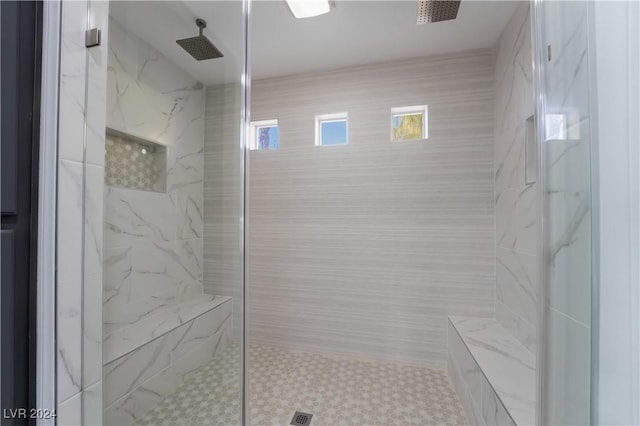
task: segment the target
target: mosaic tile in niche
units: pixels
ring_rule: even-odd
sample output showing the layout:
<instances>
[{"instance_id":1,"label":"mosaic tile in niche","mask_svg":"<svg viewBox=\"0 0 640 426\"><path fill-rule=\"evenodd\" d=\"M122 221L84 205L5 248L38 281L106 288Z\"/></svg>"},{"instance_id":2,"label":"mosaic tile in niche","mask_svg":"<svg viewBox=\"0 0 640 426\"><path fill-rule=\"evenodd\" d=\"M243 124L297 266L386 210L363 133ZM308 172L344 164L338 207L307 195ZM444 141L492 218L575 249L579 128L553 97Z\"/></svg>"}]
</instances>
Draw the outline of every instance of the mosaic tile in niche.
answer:
<instances>
[{"instance_id":1,"label":"mosaic tile in niche","mask_svg":"<svg viewBox=\"0 0 640 426\"><path fill-rule=\"evenodd\" d=\"M133 136L111 129L106 129L105 181L107 185L126 188L158 192L166 192L166 147L162 145Z\"/></svg>"}]
</instances>

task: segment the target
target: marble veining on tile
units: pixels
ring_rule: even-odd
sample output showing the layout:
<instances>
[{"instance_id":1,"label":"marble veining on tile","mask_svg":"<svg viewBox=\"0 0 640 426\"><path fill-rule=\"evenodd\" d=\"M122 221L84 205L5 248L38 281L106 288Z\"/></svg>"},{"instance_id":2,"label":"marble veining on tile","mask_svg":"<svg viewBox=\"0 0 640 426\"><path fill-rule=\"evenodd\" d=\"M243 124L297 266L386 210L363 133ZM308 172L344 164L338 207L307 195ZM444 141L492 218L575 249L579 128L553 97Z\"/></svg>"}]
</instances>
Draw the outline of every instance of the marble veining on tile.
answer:
<instances>
[{"instance_id":1,"label":"marble veining on tile","mask_svg":"<svg viewBox=\"0 0 640 426\"><path fill-rule=\"evenodd\" d=\"M170 394L185 380L197 373L199 369L225 350L232 339L232 304L230 298L225 297L213 298L209 300L196 300L198 305L184 303L183 311L175 310L173 317L170 312L164 314L164 318L147 318L148 324L127 327L117 333L129 333L117 342L106 341L104 346L110 349L117 348L121 353L108 353L103 371L104 379L105 425L127 425L142 417L166 396Z\"/></svg>"},{"instance_id":2,"label":"marble veining on tile","mask_svg":"<svg viewBox=\"0 0 640 426\"><path fill-rule=\"evenodd\" d=\"M544 410L541 421L546 424L587 424L595 422L590 417L591 358L592 288L592 271L589 266L592 260L592 163L591 154L594 150L592 135L595 131L589 115L593 108L593 53L590 38L589 2L543 2L542 11L545 17L541 43L552 47L552 60L544 63L543 70L544 109L547 114L557 114L564 119L564 134L547 134L543 162L545 166L546 230L548 257L545 261L545 267L548 272L548 306L546 310L548 330L544 344L545 364L543 382Z\"/></svg>"},{"instance_id":3,"label":"marble veining on tile","mask_svg":"<svg viewBox=\"0 0 640 426\"><path fill-rule=\"evenodd\" d=\"M172 311L172 307L203 296L204 262L203 243L204 227L203 223L204 135L205 87L147 43L122 26L115 18L111 17L108 59L106 126L115 131L157 143L158 149L166 151L166 171L162 171L166 186L158 186L151 176L143 176L130 164L122 164L116 174L129 173L127 178L121 177L119 185L114 175L108 181L121 186L133 179L143 188L158 191L154 192L107 186L105 200L104 232L105 236L104 331L106 359L111 359L138 339L151 339L154 333L180 323L180 311L188 308L181 306ZM158 165L148 162L144 168L151 175ZM121 156L109 160L126 162ZM156 326L150 326L150 321L157 321Z\"/></svg>"},{"instance_id":4,"label":"marble veining on tile","mask_svg":"<svg viewBox=\"0 0 640 426\"><path fill-rule=\"evenodd\" d=\"M156 338L165 334L183 324L198 318L202 314L208 312L222 304L230 301L231 297L207 295L203 295L198 298L184 302L178 305L173 305L151 315L146 316L140 321L115 331L105 336L104 360L105 364L127 353ZM231 312L231 303L228 303L228 311Z\"/></svg>"},{"instance_id":5,"label":"marble veining on tile","mask_svg":"<svg viewBox=\"0 0 640 426\"><path fill-rule=\"evenodd\" d=\"M520 340L521 343L533 354L537 354L537 342L536 327L525 320L519 315L515 313L507 306L499 300L496 300L495 311L495 317L502 325Z\"/></svg>"},{"instance_id":6,"label":"marble veining on tile","mask_svg":"<svg viewBox=\"0 0 640 426\"><path fill-rule=\"evenodd\" d=\"M536 324L537 313L538 287L537 282L537 257L531 256L497 246L496 253L496 299L508 306L522 318L532 324Z\"/></svg>"},{"instance_id":7,"label":"marble veining on tile","mask_svg":"<svg viewBox=\"0 0 640 426\"><path fill-rule=\"evenodd\" d=\"M519 425L531 425L535 423L536 364L534 355L513 336L496 320L492 318L450 317L449 320L466 346L486 378L515 423Z\"/></svg>"},{"instance_id":8,"label":"marble veining on tile","mask_svg":"<svg viewBox=\"0 0 640 426\"><path fill-rule=\"evenodd\" d=\"M59 107L58 155L57 242L56 276L57 302L56 306L57 402L57 424L72 425L90 422L98 425L101 418L91 416L87 410L101 411L102 335L101 331L102 309L103 215L104 124L106 104L106 44L88 50L84 45L83 34L88 25L103 28L103 36L108 38L108 2L96 0L92 2L82 1L61 3Z\"/></svg>"},{"instance_id":9,"label":"marble veining on tile","mask_svg":"<svg viewBox=\"0 0 640 426\"><path fill-rule=\"evenodd\" d=\"M155 242L176 240L174 204L172 198L166 194L130 190L108 187L106 192L105 207L105 236L108 247L121 247L143 242Z\"/></svg>"},{"instance_id":10,"label":"marble veining on tile","mask_svg":"<svg viewBox=\"0 0 640 426\"><path fill-rule=\"evenodd\" d=\"M537 347L536 334L538 295L538 279L537 275L538 253L538 207L540 187L535 183L525 183L525 148L527 120L534 113L533 68L531 37L531 16L529 4L522 1L496 43L494 70L495 77L494 134L494 153L496 232L496 277L495 316L506 329L534 353Z\"/></svg>"}]
</instances>

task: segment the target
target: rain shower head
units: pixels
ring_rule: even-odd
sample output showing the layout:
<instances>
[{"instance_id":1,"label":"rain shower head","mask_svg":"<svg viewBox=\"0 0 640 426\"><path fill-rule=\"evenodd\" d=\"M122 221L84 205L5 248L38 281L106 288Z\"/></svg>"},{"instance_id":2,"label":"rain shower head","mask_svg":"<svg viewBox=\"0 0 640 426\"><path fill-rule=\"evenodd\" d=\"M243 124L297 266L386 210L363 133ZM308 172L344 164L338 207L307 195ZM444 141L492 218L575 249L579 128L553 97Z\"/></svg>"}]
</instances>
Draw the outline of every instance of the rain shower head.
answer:
<instances>
[{"instance_id":1,"label":"rain shower head","mask_svg":"<svg viewBox=\"0 0 640 426\"><path fill-rule=\"evenodd\" d=\"M199 34L198 36L177 40L175 41L193 57L198 61L223 57L224 56L203 33L203 29L206 28L206 21L198 18L195 22L199 29Z\"/></svg>"},{"instance_id":2,"label":"rain shower head","mask_svg":"<svg viewBox=\"0 0 640 426\"><path fill-rule=\"evenodd\" d=\"M418 0L417 24L421 24L432 23L456 19L460 4L460 0Z\"/></svg>"}]
</instances>

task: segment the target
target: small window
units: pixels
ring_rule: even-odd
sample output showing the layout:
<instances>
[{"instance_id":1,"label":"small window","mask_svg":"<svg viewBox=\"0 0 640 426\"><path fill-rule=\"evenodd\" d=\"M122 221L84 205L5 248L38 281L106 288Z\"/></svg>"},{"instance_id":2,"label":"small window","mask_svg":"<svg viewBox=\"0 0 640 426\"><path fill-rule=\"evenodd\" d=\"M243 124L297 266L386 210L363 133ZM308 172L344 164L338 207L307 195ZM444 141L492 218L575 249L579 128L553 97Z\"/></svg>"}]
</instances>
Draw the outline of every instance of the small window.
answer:
<instances>
[{"instance_id":1,"label":"small window","mask_svg":"<svg viewBox=\"0 0 640 426\"><path fill-rule=\"evenodd\" d=\"M329 114L316 116L316 139L315 143L317 146L336 145L343 145L348 143L348 118L347 113L338 113L336 114Z\"/></svg>"},{"instance_id":2,"label":"small window","mask_svg":"<svg viewBox=\"0 0 640 426\"><path fill-rule=\"evenodd\" d=\"M427 105L419 105L421 106L400 107L391 109L391 140L395 141L428 139L427 126Z\"/></svg>"},{"instance_id":3,"label":"small window","mask_svg":"<svg viewBox=\"0 0 640 426\"><path fill-rule=\"evenodd\" d=\"M251 128L250 149L253 150L278 149L279 145L279 135L278 120L271 120L255 121L251 122Z\"/></svg>"}]
</instances>

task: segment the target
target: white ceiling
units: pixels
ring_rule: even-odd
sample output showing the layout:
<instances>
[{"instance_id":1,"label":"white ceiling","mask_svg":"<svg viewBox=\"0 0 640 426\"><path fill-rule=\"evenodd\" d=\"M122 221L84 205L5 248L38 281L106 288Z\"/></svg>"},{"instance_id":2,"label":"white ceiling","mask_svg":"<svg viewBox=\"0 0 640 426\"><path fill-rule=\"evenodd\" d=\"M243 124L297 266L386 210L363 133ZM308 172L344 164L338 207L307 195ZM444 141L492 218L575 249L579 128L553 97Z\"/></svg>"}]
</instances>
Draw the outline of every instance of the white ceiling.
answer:
<instances>
[{"instance_id":1,"label":"white ceiling","mask_svg":"<svg viewBox=\"0 0 640 426\"><path fill-rule=\"evenodd\" d=\"M456 20L416 26L417 0L360 1L350 0L336 0L336 6L330 13L313 18L295 19L284 1L253 1L251 19L251 51L252 79L258 79L321 70L340 68L353 65L389 61L493 46L517 6L517 2L463 0ZM242 67L242 1L195 1L183 2L115 1L111 3L111 13L121 24L156 48L205 85L213 85L239 80ZM180 48L174 40L197 35L197 29L194 22L196 17L203 17L208 24L205 34L225 54L224 58L198 62Z\"/></svg>"},{"instance_id":2,"label":"white ceiling","mask_svg":"<svg viewBox=\"0 0 640 426\"><path fill-rule=\"evenodd\" d=\"M242 1L193 1L189 2L177 1L110 1L110 15L132 33L144 40L206 86L234 81L238 81L243 66ZM179 39L196 36L199 32L194 20L199 16L208 22L204 33L224 54L223 58L201 61L196 61L175 42Z\"/></svg>"}]
</instances>

